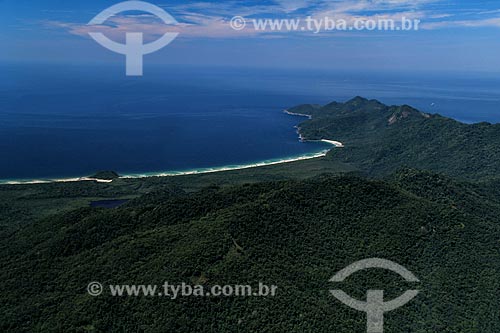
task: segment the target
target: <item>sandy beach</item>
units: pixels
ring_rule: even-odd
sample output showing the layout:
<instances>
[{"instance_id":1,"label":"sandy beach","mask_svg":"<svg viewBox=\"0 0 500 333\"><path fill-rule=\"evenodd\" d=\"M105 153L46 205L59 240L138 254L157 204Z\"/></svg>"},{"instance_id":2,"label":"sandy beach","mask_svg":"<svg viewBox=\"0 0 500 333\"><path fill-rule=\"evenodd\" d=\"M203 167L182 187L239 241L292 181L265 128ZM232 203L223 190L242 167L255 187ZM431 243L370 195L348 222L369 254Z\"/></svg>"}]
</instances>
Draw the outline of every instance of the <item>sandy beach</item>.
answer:
<instances>
[{"instance_id":1,"label":"sandy beach","mask_svg":"<svg viewBox=\"0 0 500 333\"><path fill-rule=\"evenodd\" d=\"M118 178L127 179L131 179L151 177L166 177L203 174L219 172L240 170L261 167L313 159L326 156L331 149L326 149L321 152L276 160L271 160L242 165L226 166L210 168L204 168L181 171L174 171L151 173L124 175ZM75 182L92 181L102 183L110 183L114 180L106 180L87 177L80 177L76 178L55 179L39 180L16 180L0 181L0 184L9 185L36 184L58 183ZM300 133L300 128L297 127L297 132L299 136L299 140L303 142L323 142L331 145L337 148L343 148L344 144L338 141L324 139L320 140L305 140ZM284 113L295 116L301 116L310 119L313 118L309 115L294 113L284 110Z\"/></svg>"},{"instance_id":2,"label":"sandy beach","mask_svg":"<svg viewBox=\"0 0 500 333\"><path fill-rule=\"evenodd\" d=\"M243 165L229 166L210 168L189 170L185 171L176 171L161 173L144 174L136 175L126 175L119 178L134 178L157 177L177 176L184 175L191 175L212 173L219 172L239 170L261 167L274 165L294 162L313 159L326 156L330 149L328 149L318 153L279 160L273 161L268 161L258 162L253 164Z\"/></svg>"},{"instance_id":3,"label":"sandy beach","mask_svg":"<svg viewBox=\"0 0 500 333\"><path fill-rule=\"evenodd\" d=\"M94 178L84 177L80 177L78 178L55 179L41 180L20 180L4 181L0 181L0 185L11 185L34 184L39 184L56 183L77 182L88 181L92 181L102 183L109 183L113 181L111 180L107 180Z\"/></svg>"},{"instance_id":4,"label":"sandy beach","mask_svg":"<svg viewBox=\"0 0 500 333\"><path fill-rule=\"evenodd\" d=\"M339 142L340 141L336 141L323 139L319 141L323 142L328 143L333 145L337 147L338 148L342 148L344 147L343 143Z\"/></svg>"},{"instance_id":5,"label":"sandy beach","mask_svg":"<svg viewBox=\"0 0 500 333\"><path fill-rule=\"evenodd\" d=\"M312 116L311 115L296 113L291 112L287 110L284 110L283 112L289 115L296 116L307 117L308 119L312 119Z\"/></svg>"},{"instance_id":6,"label":"sandy beach","mask_svg":"<svg viewBox=\"0 0 500 333\"><path fill-rule=\"evenodd\" d=\"M210 168L205 168L181 171L173 171L153 173L135 174L124 175L118 178L127 179L131 179L153 177L169 177L187 175L194 175L247 169L275 165L318 158L326 156L331 149L326 149L317 153L281 159L279 160L273 160L258 162L250 164L242 165L226 166ZM103 183L111 183L113 180L106 180L84 177L79 178L58 179L46 180L7 181L0 184L14 185L27 184L40 184L68 182L93 181ZM326 140L316 140L330 144L335 147L343 147L342 143L336 141Z\"/></svg>"}]
</instances>

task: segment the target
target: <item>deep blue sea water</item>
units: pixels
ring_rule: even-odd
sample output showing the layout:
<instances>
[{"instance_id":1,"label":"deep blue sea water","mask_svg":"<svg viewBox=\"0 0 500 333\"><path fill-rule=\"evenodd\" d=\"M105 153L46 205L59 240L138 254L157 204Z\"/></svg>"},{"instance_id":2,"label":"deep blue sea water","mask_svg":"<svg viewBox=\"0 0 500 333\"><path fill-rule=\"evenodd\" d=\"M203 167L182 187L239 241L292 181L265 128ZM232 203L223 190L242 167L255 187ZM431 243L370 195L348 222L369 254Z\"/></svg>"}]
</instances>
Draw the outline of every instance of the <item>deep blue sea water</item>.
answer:
<instances>
[{"instance_id":1,"label":"deep blue sea water","mask_svg":"<svg viewBox=\"0 0 500 333\"><path fill-rule=\"evenodd\" d=\"M144 78L124 77L123 68L17 65L1 65L0 90L0 179L24 179L61 178L89 175L99 170L115 170L122 174L137 174L247 164L314 153L326 149L325 143L300 143L293 127L304 119L284 114L282 109L302 103L325 103L335 100L344 101L357 95L378 99L387 104L409 104L427 112L438 113L466 122L500 122L500 79L492 75L481 75L361 73L287 70L252 69L165 67L146 68Z\"/></svg>"}]
</instances>

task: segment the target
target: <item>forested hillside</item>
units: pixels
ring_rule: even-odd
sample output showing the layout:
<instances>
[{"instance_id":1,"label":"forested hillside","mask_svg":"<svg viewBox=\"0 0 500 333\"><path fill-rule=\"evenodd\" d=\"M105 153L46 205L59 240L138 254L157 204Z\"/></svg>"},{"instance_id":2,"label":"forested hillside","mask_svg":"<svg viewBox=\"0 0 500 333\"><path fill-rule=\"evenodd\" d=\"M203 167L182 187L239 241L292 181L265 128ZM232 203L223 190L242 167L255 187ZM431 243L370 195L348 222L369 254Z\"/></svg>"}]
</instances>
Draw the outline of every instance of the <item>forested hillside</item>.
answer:
<instances>
[{"instance_id":1,"label":"forested hillside","mask_svg":"<svg viewBox=\"0 0 500 333\"><path fill-rule=\"evenodd\" d=\"M378 287L385 290L388 299L398 296L405 290L416 287L422 292L408 305L386 315L386 332L498 332L500 328L499 308L500 226L496 217L500 215L499 202L482 186L455 181L445 176L411 170L404 170L383 181L373 181L351 176L324 176L309 180L272 182L223 188L212 187L192 194L168 192L162 197L158 191L153 200L137 199L118 209L82 209L50 217L23 228L1 242L2 307L0 325L1 331L24 332L51 331L78 332L91 331L164 332L364 332L366 323L366 315L346 307L329 295L328 290L337 287L362 300L367 289ZM88 296L85 286L92 281L113 284L161 284L165 282L210 285L267 283L279 286L276 297L189 297L173 300L162 297L134 297ZM417 285L401 282L400 277L375 271L353 276L345 283L338 285L327 282L337 271L355 261L370 257L379 257L393 260L405 266L417 275L421 282Z\"/></svg>"},{"instance_id":2,"label":"forested hillside","mask_svg":"<svg viewBox=\"0 0 500 333\"><path fill-rule=\"evenodd\" d=\"M500 124L479 123L469 125L438 115L426 114L406 105L400 106L387 106L377 101L357 97L345 103L334 102L324 106L312 105L302 105L289 109L290 112L309 115L313 118L300 124L300 132L305 139L328 139L340 141L345 145L345 149L331 151L330 158L350 164L372 175L387 175L402 167L415 168L445 173L452 176L474 180L496 177L500 174Z\"/></svg>"},{"instance_id":3,"label":"forested hillside","mask_svg":"<svg viewBox=\"0 0 500 333\"><path fill-rule=\"evenodd\" d=\"M278 165L210 174L134 179L117 178L114 172L99 172L113 181L108 183L87 182L0 186L0 280L0 332L366 332L366 314L347 307L330 295L329 289L342 289L355 298L364 300L368 289L383 289L387 301L410 289L419 289L419 295L404 307L385 314L384 332L498 333L500 326L500 126L486 123L468 125L437 115L425 114L409 106L387 106L377 101L357 97L345 103L332 103L325 106L303 105L288 111L312 116L298 128L303 137L310 140L327 139L341 141L345 147L332 149L327 157ZM182 284L201 285L207 288L216 285L277 285L278 291L275 297L182 297L175 299L158 296L111 297L108 293L93 297L88 294L87 285L94 280L106 285L130 284L143 285ZM328 282L335 273L356 261L375 257L392 260L406 267L418 277L420 283L404 283L399 276L378 269L357 273L341 284ZM94 200L120 200L121 207L108 209L92 207Z\"/></svg>"}]
</instances>

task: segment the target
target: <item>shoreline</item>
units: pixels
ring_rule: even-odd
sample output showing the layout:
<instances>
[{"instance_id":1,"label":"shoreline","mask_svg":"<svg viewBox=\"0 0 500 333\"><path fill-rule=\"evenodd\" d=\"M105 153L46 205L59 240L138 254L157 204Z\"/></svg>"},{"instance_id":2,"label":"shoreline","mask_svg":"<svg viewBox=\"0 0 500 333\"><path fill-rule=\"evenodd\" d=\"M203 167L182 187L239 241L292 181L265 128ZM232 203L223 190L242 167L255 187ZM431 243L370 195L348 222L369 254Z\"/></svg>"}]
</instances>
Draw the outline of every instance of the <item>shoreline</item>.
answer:
<instances>
[{"instance_id":1,"label":"shoreline","mask_svg":"<svg viewBox=\"0 0 500 333\"><path fill-rule=\"evenodd\" d=\"M290 115L295 116L307 117L308 119L312 119L312 116L311 115L296 113L291 112L285 109L283 112L286 114Z\"/></svg>"},{"instance_id":2,"label":"shoreline","mask_svg":"<svg viewBox=\"0 0 500 333\"><path fill-rule=\"evenodd\" d=\"M344 148L344 146L342 142L331 140L324 139L318 140L309 140L304 138L300 132L300 128L298 125L293 128L296 128L296 132L298 135L300 141L303 142L323 142L328 143L333 145L337 148ZM296 113L291 112L285 109L286 110L283 110L284 113L289 115L296 116L307 117L308 119L312 119L311 115Z\"/></svg>"},{"instance_id":3,"label":"shoreline","mask_svg":"<svg viewBox=\"0 0 500 333\"><path fill-rule=\"evenodd\" d=\"M315 153L293 157L285 158L277 160L268 160L249 164L235 165L207 168L194 169L181 171L173 171L154 173L134 174L121 176L120 179L136 179L154 177L170 177L190 175L197 175L214 173L249 169L288 163L325 157L331 149L325 149L325 150Z\"/></svg>"},{"instance_id":4,"label":"shoreline","mask_svg":"<svg viewBox=\"0 0 500 333\"><path fill-rule=\"evenodd\" d=\"M75 177L71 178L65 178L45 179L23 180L24 179L18 180L0 180L0 185L24 185L39 184L62 183L77 182L92 181L100 183L110 183L114 180L109 180L87 177Z\"/></svg>"},{"instance_id":5,"label":"shoreline","mask_svg":"<svg viewBox=\"0 0 500 333\"><path fill-rule=\"evenodd\" d=\"M174 171L156 172L136 174L126 174L115 179L137 179L153 177L170 177L190 175L197 175L215 173L220 172L242 170L261 167L288 163L318 158L326 156L331 149L325 149L320 152L275 160L268 160L247 164L222 166L218 167L192 169L180 171ZM110 183L114 180L107 180L85 177L77 177L75 178L49 179L29 180L12 180L0 181L0 185L28 185L39 184L62 183L92 181L100 183ZM321 141L332 145L338 147L332 143L322 139Z\"/></svg>"},{"instance_id":6,"label":"shoreline","mask_svg":"<svg viewBox=\"0 0 500 333\"><path fill-rule=\"evenodd\" d=\"M300 142L322 142L332 145L332 148L323 150L319 152L306 154L294 157L290 157L273 160L268 160L247 164L222 166L218 167L191 169L180 171L155 172L139 174L130 174L121 176L115 179L137 179L153 177L169 177L189 175L194 175L207 174L219 172L242 170L261 167L269 166L325 157L329 151L335 148L343 148L344 144L338 141L324 139L318 140L310 140L304 139L300 133L300 127L295 126ZM0 180L0 185L27 185L40 184L61 183L78 182L91 181L99 183L110 183L114 180L107 180L88 177L75 177L73 178L49 179L21 180ZM284 110L283 112L289 115L306 117L311 120L313 116L302 114L294 113Z\"/></svg>"}]
</instances>

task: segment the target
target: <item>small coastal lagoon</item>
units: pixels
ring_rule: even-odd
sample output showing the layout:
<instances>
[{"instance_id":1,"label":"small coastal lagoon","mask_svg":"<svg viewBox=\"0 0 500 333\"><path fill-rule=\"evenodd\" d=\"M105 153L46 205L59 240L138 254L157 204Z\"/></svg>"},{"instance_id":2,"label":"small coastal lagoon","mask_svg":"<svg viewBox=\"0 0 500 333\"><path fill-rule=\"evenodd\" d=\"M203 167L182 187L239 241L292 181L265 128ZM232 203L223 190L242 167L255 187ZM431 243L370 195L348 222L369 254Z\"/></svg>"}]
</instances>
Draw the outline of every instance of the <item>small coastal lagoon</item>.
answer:
<instances>
[{"instance_id":1,"label":"small coastal lagoon","mask_svg":"<svg viewBox=\"0 0 500 333\"><path fill-rule=\"evenodd\" d=\"M108 200L104 200L92 201L90 203L90 207L97 208L105 208L110 209L119 207L128 202L130 200L122 199L112 199Z\"/></svg>"}]
</instances>

